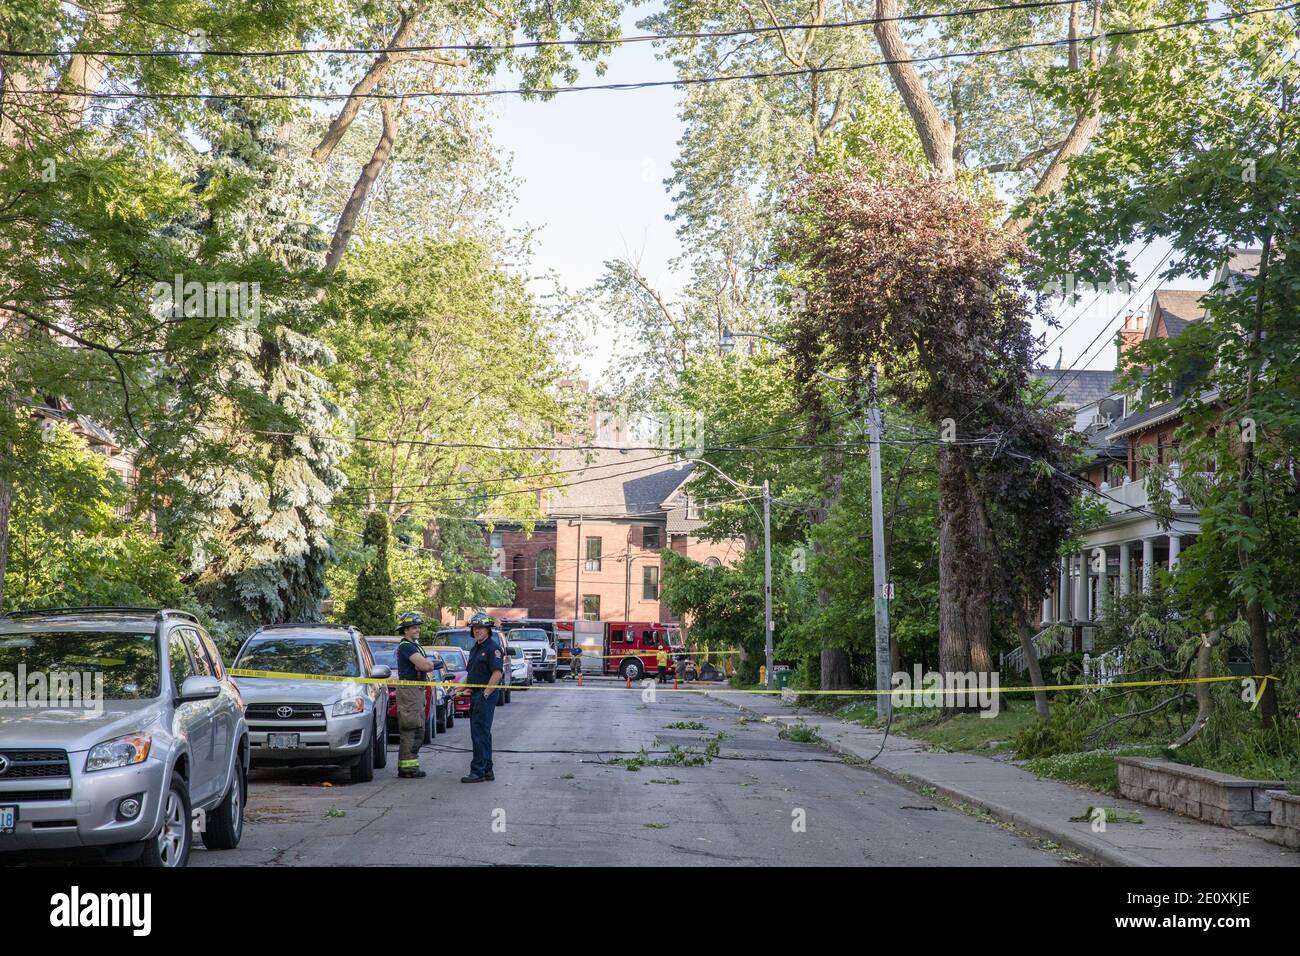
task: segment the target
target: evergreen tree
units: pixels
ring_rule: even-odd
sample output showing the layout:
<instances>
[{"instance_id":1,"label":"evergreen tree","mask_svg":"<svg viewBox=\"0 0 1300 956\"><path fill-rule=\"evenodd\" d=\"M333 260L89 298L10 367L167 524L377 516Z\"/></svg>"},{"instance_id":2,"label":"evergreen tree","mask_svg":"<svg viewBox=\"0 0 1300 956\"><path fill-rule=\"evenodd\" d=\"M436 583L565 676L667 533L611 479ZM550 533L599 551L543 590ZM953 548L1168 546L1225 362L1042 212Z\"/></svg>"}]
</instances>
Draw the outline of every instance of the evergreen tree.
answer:
<instances>
[{"instance_id":1,"label":"evergreen tree","mask_svg":"<svg viewBox=\"0 0 1300 956\"><path fill-rule=\"evenodd\" d=\"M317 337L322 323L315 294L327 241L301 206L311 168L286 149L288 130L274 118L227 105L215 108L212 151L195 164L195 186L204 206L200 216L182 229L196 254L191 268L201 281L248 286L248 306L235 315L213 316L209 305L198 317L219 329L213 348L179 376L184 380L156 448L172 449L145 457L159 478L166 529L189 529L186 544L199 596L244 629L263 623L318 620L326 594L325 567L333 558L328 508L346 479L338 464L348 449L336 435L342 416L318 370L334 362L333 354ZM191 426L183 441L176 438L183 422Z\"/></svg>"},{"instance_id":2,"label":"evergreen tree","mask_svg":"<svg viewBox=\"0 0 1300 956\"><path fill-rule=\"evenodd\" d=\"M395 599L389 567L389 548L390 528L387 516L381 511L372 511L367 515L364 536L364 545L371 558L358 575L355 595L347 604L343 617L344 621L356 627L364 634L386 634L392 631L396 615Z\"/></svg>"}]
</instances>

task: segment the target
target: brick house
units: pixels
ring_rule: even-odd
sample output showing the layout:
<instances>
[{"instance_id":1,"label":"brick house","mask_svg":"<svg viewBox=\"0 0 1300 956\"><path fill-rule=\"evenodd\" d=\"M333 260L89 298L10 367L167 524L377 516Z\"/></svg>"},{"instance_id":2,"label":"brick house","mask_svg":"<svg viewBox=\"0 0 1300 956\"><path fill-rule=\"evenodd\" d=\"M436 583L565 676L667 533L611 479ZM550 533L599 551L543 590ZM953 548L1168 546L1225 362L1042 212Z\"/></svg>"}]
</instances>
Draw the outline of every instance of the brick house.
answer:
<instances>
[{"instance_id":1,"label":"brick house","mask_svg":"<svg viewBox=\"0 0 1300 956\"><path fill-rule=\"evenodd\" d=\"M742 541L709 542L698 536L704 504L689 497L689 482L693 469L689 463L675 462L658 453L628 448L606 448L589 451L566 451L556 454L553 470L565 472L567 486L547 492L542 503L546 519L538 522L529 536L518 524L498 523L487 532L493 557L488 574L509 576L515 582L516 596L513 607L489 609L498 616L609 621L649 621L680 623L662 603L662 548L669 548L696 561L717 566L733 564L743 553Z\"/></svg>"}]
</instances>

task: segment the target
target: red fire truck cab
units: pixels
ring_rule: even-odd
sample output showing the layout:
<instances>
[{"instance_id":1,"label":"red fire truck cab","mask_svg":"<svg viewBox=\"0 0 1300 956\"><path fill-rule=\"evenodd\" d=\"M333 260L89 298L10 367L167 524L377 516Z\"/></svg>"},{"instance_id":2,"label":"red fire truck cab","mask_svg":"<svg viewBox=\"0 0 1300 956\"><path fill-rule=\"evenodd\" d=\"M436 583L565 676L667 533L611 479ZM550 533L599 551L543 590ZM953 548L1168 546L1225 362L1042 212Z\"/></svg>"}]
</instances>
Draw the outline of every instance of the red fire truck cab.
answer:
<instances>
[{"instance_id":1,"label":"red fire truck cab","mask_svg":"<svg viewBox=\"0 0 1300 956\"><path fill-rule=\"evenodd\" d=\"M675 656L682 652L682 640L680 628L659 623L641 622L610 622L605 626L603 672L635 680L647 675L658 676L657 654L661 644L667 644L669 657L668 673L673 674L675 666Z\"/></svg>"}]
</instances>

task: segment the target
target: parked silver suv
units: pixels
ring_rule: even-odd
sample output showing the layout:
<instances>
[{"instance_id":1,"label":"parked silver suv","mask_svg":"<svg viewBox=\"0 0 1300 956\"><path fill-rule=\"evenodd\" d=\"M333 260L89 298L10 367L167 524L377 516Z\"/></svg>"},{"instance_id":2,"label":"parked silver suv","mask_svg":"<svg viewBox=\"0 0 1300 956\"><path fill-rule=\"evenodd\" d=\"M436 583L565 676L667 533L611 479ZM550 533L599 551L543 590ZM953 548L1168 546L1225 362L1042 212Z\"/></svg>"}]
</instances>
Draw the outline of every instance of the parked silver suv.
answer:
<instances>
[{"instance_id":1,"label":"parked silver suv","mask_svg":"<svg viewBox=\"0 0 1300 956\"><path fill-rule=\"evenodd\" d=\"M391 668L376 664L367 643L355 628L342 625L303 623L266 626L253 633L239 650L231 670L302 674L302 678L236 677L246 705L252 765L327 764L350 767L352 782L370 782L375 770L387 765L387 685L354 681L348 678L389 679Z\"/></svg>"},{"instance_id":2,"label":"parked silver suv","mask_svg":"<svg viewBox=\"0 0 1300 956\"><path fill-rule=\"evenodd\" d=\"M209 848L234 848L242 835L249 743L239 691L228 677L215 646L194 617L182 611L133 608L82 608L9 613L0 617L0 684L22 699L6 700L0 711L0 851L97 847L114 860L137 859L148 866L185 866L196 828Z\"/></svg>"}]
</instances>

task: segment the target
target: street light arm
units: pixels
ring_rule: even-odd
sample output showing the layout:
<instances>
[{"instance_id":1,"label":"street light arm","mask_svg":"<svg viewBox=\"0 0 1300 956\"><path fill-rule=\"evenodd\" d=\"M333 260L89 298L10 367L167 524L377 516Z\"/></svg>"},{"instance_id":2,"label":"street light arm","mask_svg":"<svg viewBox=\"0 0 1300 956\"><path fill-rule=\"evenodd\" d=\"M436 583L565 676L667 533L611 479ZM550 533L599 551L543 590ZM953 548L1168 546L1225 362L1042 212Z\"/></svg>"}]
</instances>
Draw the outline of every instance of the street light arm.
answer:
<instances>
[{"instance_id":1,"label":"street light arm","mask_svg":"<svg viewBox=\"0 0 1300 956\"><path fill-rule=\"evenodd\" d=\"M754 490L762 490L761 486L739 483L733 479L711 462L705 459L690 457L685 457L680 460L705 465L710 468L722 478L739 491Z\"/></svg>"}]
</instances>

